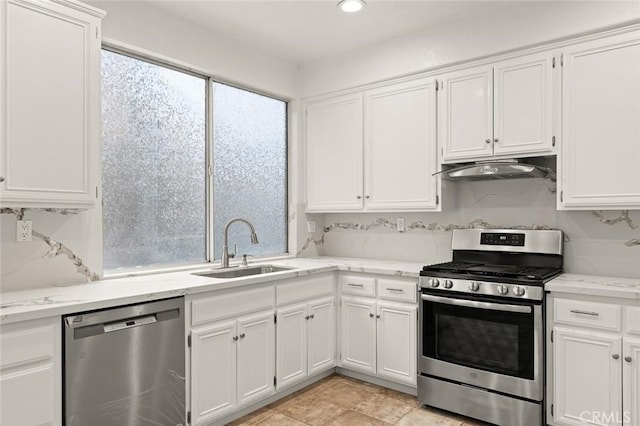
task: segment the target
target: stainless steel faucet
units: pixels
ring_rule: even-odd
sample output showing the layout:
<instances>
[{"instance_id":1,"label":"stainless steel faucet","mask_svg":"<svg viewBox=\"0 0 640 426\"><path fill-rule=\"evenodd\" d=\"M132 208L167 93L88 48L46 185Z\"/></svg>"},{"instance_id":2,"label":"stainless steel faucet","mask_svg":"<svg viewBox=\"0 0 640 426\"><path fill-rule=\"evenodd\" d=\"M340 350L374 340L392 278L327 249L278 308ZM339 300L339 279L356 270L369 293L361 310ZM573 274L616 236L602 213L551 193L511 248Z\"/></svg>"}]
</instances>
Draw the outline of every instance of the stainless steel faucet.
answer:
<instances>
[{"instance_id":1,"label":"stainless steel faucet","mask_svg":"<svg viewBox=\"0 0 640 426\"><path fill-rule=\"evenodd\" d=\"M253 226L250 222L244 219L240 218L236 218L231 220L225 225L223 239L223 245L221 265L222 268L229 268L229 259L235 257L237 250L232 254L229 254L228 249L228 230L231 224L238 222L242 222L249 226L251 233L250 237L251 239L251 244L258 244L258 239Z\"/></svg>"}]
</instances>

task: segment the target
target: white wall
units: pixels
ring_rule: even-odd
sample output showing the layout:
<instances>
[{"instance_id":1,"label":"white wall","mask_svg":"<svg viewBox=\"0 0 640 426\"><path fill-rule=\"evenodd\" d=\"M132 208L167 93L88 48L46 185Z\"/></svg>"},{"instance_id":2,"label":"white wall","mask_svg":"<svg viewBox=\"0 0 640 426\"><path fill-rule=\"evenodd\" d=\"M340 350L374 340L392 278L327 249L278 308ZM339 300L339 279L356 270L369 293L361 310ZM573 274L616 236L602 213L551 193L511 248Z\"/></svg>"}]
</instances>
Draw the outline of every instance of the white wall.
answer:
<instances>
[{"instance_id":1,"label":"white wall","mask_svg":"<svg viewBox=\"0 0 640 426\"><path fill-rule=\"evenodd\" d=\"M189 65L229 82L292 100L298 96L298 70L296 64L263 52L253 47L227 37L174 15L147 2L137 1L91 1L89 3L106 11L107 15L103 22L103 39L115 40Z\"/></svg>"},{"instance_id":2,"label":"white wall","mask_svg":"<svg viewBox=\"0 0 640 426\"><path fill-rule=\"evenodd\" d=\"M229 82L287 99L298 98L298 74L297 65L283 59L270 55L174 16L148 3L139 1L92 1L87 2L108 12L103 22L103 37L158 55L173 59ZM51 256L50 247L36 237L31 243L15 243L16 216L3 213L0 217L0 285L2 291L7 291L68 283L86 282L85 276L78 273L72 262L65 255ZM25 219L32 220L34 229L67 246L94 272L102 273L101 208L97 208L71 216L52 213L26 211ZM302 210L296 197L291 198L292 211Z\"/></svg>"},{"instance_id":3,"label":"white wall","mask_svg":"<svg viewBox=\"0 0 640 426\"><path fill-rule=\"evenodd\" d=\"M557 39L633 20L640 19L640 4L639 0L627 1L606 0L602 1L567 1L563 2L549 1L505 1L496 6L488 6L474 15L445 22L436 27L385 42L363 49L301 65L301 92L304 98L409 74Z\"/></svg>"}]
</instances>

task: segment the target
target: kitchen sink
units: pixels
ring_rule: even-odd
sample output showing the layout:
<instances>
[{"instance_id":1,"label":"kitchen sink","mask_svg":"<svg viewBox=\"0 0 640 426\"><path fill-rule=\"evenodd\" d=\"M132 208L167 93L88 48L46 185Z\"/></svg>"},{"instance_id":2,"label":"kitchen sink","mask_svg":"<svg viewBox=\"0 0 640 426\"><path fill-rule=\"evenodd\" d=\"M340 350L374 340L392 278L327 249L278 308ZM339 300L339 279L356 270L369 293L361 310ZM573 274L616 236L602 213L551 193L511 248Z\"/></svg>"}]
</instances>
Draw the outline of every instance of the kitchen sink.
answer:
<instances>
[{"instance_id":1,"label":"kitchen sink","mask_svg":"<svg viewBox=\"0 0 640 426\"><path fill-rule=\"evenodd\" d=\"M225 279L226 278L237 278L256 275L261 275L291 270L297 268L268 265L260 265L258 266L225 268L212 271L193 273L193 275L204 276L204 277Z\"/></svg>"}]
</instances>

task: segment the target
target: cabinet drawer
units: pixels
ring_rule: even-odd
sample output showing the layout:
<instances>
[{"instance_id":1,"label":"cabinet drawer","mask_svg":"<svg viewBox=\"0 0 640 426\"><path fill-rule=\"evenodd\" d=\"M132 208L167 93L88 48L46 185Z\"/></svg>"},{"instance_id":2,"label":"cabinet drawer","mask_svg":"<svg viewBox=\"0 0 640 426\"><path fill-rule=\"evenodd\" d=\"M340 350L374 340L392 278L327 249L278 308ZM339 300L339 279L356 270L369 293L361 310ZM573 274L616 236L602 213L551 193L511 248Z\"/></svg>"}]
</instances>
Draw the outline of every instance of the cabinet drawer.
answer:
<instances>
[{"instance_id":1,"label":"cabinet drawer","mask_svg":"<svg viewBox=\"0 0 640 426\"><path fill-rule=\"evenodd\" d=\"M53 358L56 345L56 333L57 329L53 324L34 328L24 329L18 329L14 331L7 331L3 330L0 339L0 367L15 366L31 362Z\"/></svg>"},{"instance_id":2,"label":"cabinet drawer","mask_svg":"<svg viewBox=\"0 0 640 426\"><path fill-rule=\"evenodd\" d=\"M264 288L238 291L231 293L216 295L197 299L192 302L192 313L191 324L194 326L201 324L247 313L274 308L275 296L275 288L272 286Z\"/></svg>"},{"instance_id":3,"label":"cabinet drawer","mask_svg":"<svg viewBox=\"0 0 640 426\"><path fill-rule=\"evenodd\" d=\"M636 334L640 335L640 307L627 306L625 310L626 333Z\"/></svg>"},{"instance_id":4,"label":"cabinet drawer","mask_svg":"<svg viewBox=\"0 0 640 426\"><path fill-rule=\"evenodd\" d=\"M276 303L278 306L301 301L313 298L325 296L329 296L333 294L333 275L328 276L320 276L307 278L288 283L281 284L276 286Z\"/></svg>"},{"instance_id":5,"label":"cabinet drawer","mask_svg":"<svg viewBox=\"0 0 640 426\"><path fill-rule=\"evenodd\" d=\"M554 322L567 324L580 325L595 328L615 331L619 331L621 327L621 317L620 306L611 304L561 299L556 299L554 306Z\"/></svg>"},{"instance_id":6,"label":"cabinet drawer","mask_svg":"<svg viewBox=\"0 0 640 426\"><path fill-rule=\"evenodd\" d=\"M416 302L417 291L416 282L382 279L377 279L377 290L379 298L384 299L412 302Z\"/></svg>"},{"instance_id":7,"label":"cabinet drawer","mask_svg":"<svg viewBox=\"0 0 640 426\"><path fill-rule=\"evenodd\" d=\"M374 278L346 275L341 277L341 290L343 294L351 294L358 295L375 297L375 280Z\"/></svg>"}]
</instances>

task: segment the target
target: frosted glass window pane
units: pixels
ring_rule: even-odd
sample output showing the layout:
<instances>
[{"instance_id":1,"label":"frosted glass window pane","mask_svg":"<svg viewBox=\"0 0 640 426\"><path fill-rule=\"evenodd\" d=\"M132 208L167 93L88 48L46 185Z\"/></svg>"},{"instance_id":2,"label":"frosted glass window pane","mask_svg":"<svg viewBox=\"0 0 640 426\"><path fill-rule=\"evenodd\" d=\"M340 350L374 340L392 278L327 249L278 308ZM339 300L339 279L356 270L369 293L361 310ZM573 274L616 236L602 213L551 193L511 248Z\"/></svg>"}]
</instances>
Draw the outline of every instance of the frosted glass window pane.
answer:
<instances>
[{"instance_id":1,"label":"frosted glass window pane","mask_svg":"<svg viewBox=\"0 0 640 426\"><path fill-rule=\"evenodd\" d=\"M214 193L214 251L216 259L220 259L224 226L230 220L237 217L245 218L254 225L259 241L258 245L251 245L249 229L242 223L234 223L229 230L229 247L237 242L239 254L250 254L254 256L263 256L287 253L287 132L286 103L281 101L229 86L216 83L213 88L214 94L213 139Z\"/></svg>"},{"instance_id":2,"label":"frosted glass window pane","mask_svg":"<svg viewBox=\"0 0 640 426\"><path fill-rule=\"evenodd\" d=\"M206 83L204 79L126 56L103 50L102 59L103 202L104 266L106 270L183 263L202 262L206 260L205 142L205 103Z\"/></svg>"}]
</instances>

